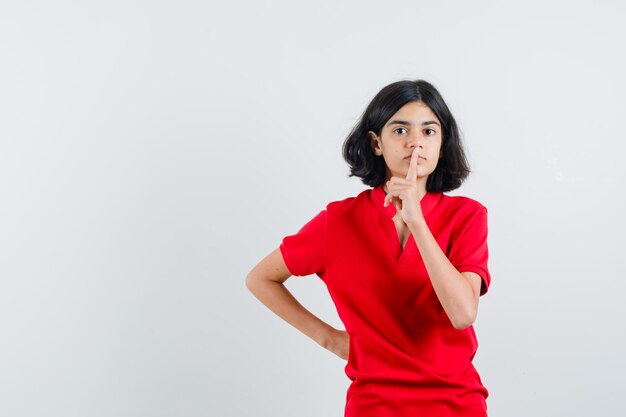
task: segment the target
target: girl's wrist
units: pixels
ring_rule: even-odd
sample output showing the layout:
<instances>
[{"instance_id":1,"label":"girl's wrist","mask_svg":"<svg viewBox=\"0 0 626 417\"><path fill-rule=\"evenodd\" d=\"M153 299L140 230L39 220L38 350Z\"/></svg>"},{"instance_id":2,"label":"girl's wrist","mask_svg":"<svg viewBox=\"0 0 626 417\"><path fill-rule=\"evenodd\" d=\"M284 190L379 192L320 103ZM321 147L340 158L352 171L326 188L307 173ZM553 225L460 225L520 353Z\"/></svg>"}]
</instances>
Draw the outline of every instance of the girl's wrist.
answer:
<instances>
[{"instance_id":1,"label":"girl's wrist","mask_svg":"<svg viewBox=\"0 0 626 417\"><path fill-rule=\"evenodd\" d=\"M411 232L422 229L427 227L427 223L423 217L422 218L415 220L412 221L407 224L408 227Z\"/></svg>"},{"instance_id":2,"label":"girl's wrist","mask_svg":"<svg viewBox=\"0 0 626 417\"><path fill-rule=\"evenodd\" d=\"M316 340L319 345L325 349L329 349L332 345L334 341L334 334L337 330L333 328L333 327L329 325L325 325L321 332L320 331L318 340Z\"/></svg>"}]
</instances>

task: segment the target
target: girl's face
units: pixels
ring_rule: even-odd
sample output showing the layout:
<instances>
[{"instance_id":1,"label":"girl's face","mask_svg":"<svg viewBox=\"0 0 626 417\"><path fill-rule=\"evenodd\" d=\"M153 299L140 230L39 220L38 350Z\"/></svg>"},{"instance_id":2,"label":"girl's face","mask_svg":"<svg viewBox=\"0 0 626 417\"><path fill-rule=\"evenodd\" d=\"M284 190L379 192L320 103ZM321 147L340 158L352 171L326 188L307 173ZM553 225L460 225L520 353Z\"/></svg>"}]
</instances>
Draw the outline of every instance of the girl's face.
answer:
<instances>
[{"instance_id":1,"label":"girl's face","mask_svg":"<svg viewBox=\"0 0 626 417\"><path fill-rule=\"evenodd\" d=\"M406 178L412 153L415 147L419 148L419 154L417 174L417 180L425 187L428 176L434 171L441 156L442 132L440 121L426 104L421 101L407 103L392 116L383 127L379 136L370 130L371 145L375 154L383 157L387 168L387 180L393 176Z\"/></svg>"}]
</instances>

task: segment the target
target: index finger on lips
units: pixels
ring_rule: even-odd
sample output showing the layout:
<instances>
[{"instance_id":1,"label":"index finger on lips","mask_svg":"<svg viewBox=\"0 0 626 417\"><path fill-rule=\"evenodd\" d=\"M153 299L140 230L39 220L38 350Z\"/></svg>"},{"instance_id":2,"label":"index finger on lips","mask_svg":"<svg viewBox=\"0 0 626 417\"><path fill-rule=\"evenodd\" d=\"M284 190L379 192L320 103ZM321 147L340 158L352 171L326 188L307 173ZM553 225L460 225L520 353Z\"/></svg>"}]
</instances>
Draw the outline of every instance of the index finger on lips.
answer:
<instances>
[{"instance_id":1,"label":"index finger on lips","mask_svg":"<svg viewBox=\"0 0 626 417\"><path fill-rule=\"evenodd\" d=\"M407 174L406 179L409 180L415 180L417 175L417 163L419 155L419 149L420 148L416 147L413 152L410 161L410 165Z\"/></svg>"}]
</instances>

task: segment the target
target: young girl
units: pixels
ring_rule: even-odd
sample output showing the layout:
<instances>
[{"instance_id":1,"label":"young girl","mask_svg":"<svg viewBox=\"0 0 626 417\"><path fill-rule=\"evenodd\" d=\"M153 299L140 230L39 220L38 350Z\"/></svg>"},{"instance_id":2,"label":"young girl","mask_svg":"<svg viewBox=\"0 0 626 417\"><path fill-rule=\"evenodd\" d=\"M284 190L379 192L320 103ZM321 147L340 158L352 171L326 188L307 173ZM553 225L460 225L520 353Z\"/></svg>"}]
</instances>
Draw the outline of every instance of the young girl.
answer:
<instances>
[{"instance_id":1,"label":"young girl","mask_svg":"<svg viewBox=\"0 0 626 417\"><path fill-rule=\"evenodd\" d=\"M472 363L478 345L472 325L476 318L480 295L485 294L490 284L487 241L487 209L474 199L443 194L458 188L470 172L455 120L438 91L428 81L396 81L383 88L373 99L344 143L343 154L351 169L351 176L358 176L369 188L352 197L330 203L295 234L284 237L280 245L251 270L246 279L246 285L258 299L274 312L320 345L347 361L345 372L352 382L346 394L345 417L486 416L488 393ZM346 330L335 329L304 308L282 284L289 276L318 275L326 285Z\"/></svg>"}]
</instances>

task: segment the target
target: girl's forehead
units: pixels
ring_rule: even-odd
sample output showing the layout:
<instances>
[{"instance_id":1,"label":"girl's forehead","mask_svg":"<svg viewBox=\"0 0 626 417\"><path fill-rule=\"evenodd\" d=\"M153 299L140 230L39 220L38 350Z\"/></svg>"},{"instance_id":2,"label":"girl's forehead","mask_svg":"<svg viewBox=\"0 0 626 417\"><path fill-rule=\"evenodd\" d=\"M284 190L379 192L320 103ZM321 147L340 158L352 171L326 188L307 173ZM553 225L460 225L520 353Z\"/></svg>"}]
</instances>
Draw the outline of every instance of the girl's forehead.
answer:
<instances>
[{"instance_id":1,"label":"girl's forehead","mask_svg":"<svg viewBox=\"0 0 626 417\"><path fill-rule=\"evenodd\" d=\"M421 123L426 120L433 120L439 122L439 120L431 109L426 104L421 101L412 101L414 102L409 102L402 106L389 120L386 124L388 125L396 121L401 121L409 123L417 122Z\"/></svg>"}]
</instances>

